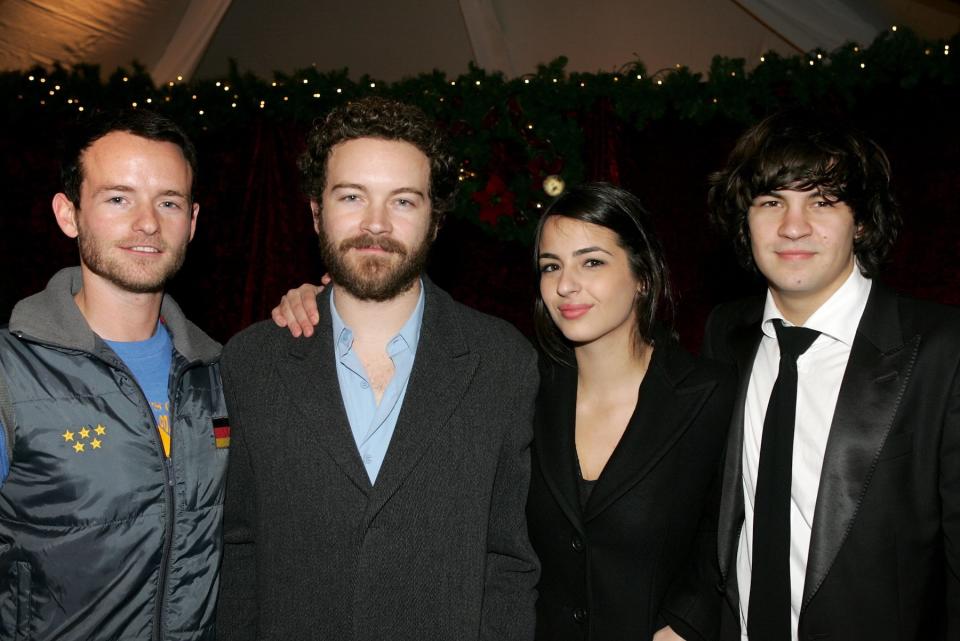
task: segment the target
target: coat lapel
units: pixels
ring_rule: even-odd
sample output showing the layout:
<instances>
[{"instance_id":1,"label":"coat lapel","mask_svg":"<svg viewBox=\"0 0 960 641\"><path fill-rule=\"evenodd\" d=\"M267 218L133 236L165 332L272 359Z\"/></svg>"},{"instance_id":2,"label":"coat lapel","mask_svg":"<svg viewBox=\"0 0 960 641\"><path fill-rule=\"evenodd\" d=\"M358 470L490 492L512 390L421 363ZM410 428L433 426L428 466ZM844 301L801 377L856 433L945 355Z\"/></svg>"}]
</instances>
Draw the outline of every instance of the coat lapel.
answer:
<instances>
[{"instance_id":1,"label":"coat lapel","mask_svg":"<svg viewBox=\"0 0 960 641\"><path fill-rule=\"evenodd\" d=\"M278 363L276 375L284 382L284 389L288 390L289 402L305 416L305 424L311 426L303 435L303 447L315 446L325 451L356 486L366 493L370 491L371 485L361 460L349 425L340 390L336 369L332 331L332 321L328 312L330 291L329 287L318 300L322 319L311 339L289 337L289 347L287 359Z\"/></svg>"},{"instance_id":2,"label":"coat lapel","mask_svg":"<svg viewBox=\"0 0 960 641\"><path fill-rule=\"evenodd\" d=\"M730 339L736 363L739 387L728 434L723 473L718 528L718 556L727 598L734 611L738 609L739 596L737 588L735 560L744 519L744 501L742 477L742 458L744 430L745 403L753 365L762 335L759 316L747 324L732 330Z\"/></svg>"},{"instance_id":3,"label":"coat lapel","mask_svg":"<svg viewBox=\"0 0 960 641\"><path fill-rule=\"evenodd\" d=\"M896 295L875 282L856 335L842 382L824 456L813 523L801 611L805 609L823 582L846 536L871 477L909 379L920 340L919 334L904 341L901 331Z\"/></svg>"},{"instance_id":4,"label":"coat lapel","mask_svg":"<svg viewBox=\"0 0 960 641\"><path fill-rule=\"evenodd\" d=\"M415 360L399 417L368 506L367 517L371 520L401 485L436 438L458 406L479 364L479 356L471 352L463 335L455 304L448 295L424 277L425 299L424 316Z\"/></svg>"},{"instance_id":5,"label":"coat lapel","mask_svg":"<svg viewBox=\"0 0 960 641\"><path fill-rule=\"evenodd\" d=\"M638 402L626 429L597 482L584 511L584 521L589 522L647 476L678 441L697 415L716 384L712 381L691 386L683 382L695 365L692 358L668 340L659 341L647 373L638 391Z\"/></svg>"},{"instance_id":6,"label":"coat lapel","mask_svg":"<svg viewBox=\"0 0 960 641\"><path fill-rule=\"evenodd\" d=\"M584 534L578 487L574 434L576 413L577 371L574 367L552 365L542 370L534 427L534 448L537 460L546 484L569 520L580 533Z\"/></svg>"}]
</instances>

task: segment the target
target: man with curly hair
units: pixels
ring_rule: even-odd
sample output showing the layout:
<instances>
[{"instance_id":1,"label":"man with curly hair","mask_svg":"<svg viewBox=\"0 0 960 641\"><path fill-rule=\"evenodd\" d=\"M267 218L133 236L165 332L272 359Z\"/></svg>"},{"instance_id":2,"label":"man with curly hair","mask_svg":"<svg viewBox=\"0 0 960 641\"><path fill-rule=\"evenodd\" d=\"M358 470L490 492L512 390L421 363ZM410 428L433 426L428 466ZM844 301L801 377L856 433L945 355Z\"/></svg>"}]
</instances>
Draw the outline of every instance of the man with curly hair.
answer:
<instances>
[{"instance_id":1,"label":"man with curly hair","mask_svg":"<svg viewBox=\"0 0 960 641\"><path fill-rule=\"evenodd\" d=\"M528 479L533 402L538 380L535 351L510 325L456 303L422 273L442 215L452 204L457 181L456 165L435 125L417 108L381 98L367 98L338 107L312 129L300 166L322 252L333 283L316 301L323 317L311 339L298 339L269 320L240 333L224 348L223 375L234 428L225 507L225 553L218 616L218 636L223 639L326 639L338 641L530 639L538 565L527 538L524 516Z\"/></svg>"},{"instance_id":2,"label":"man with curly hair","mask_svg":"<svg viewBox=\"0 0 960 641\"><path fill-rule=\"evenodd\" d=\"M796 111L774 115L749 130L738 141L724 169L713 176L709 202L715 223L732 238L742 263L766 278L767 296L721 306L709 317L703 353L736 364L742 387L730 428L719 525L719 589L727 596L720 623L722 639L734 641L959 639L960 635L960 315L955 309L901 297L875 280L902 224L891 190L889 161L878 145L841 121Z\"/></svg>"}]
</instances>

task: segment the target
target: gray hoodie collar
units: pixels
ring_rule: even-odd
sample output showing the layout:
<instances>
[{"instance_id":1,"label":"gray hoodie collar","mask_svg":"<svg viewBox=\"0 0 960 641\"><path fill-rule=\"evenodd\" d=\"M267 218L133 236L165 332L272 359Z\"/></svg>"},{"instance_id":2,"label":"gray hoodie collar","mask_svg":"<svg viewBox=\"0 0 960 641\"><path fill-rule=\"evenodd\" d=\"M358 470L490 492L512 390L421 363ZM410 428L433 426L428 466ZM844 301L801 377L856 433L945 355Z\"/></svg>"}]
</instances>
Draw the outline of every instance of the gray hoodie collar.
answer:
<instances>
[{"instance_id":1,"label":"gray hoodie collar","mask_svg":"<svg viewBox=\"0 0 960 641\"><path fill-rule=\"evenodd\" d=\"M80 311L73 297L83 284L79 266L60 270L53 276L44 290L18 302L12 312L9 325L9 331L41 342L94 354L99 353L103 342L90 328ZM179 307L169 295L164 294L161 306L161 316L172 338L175 349L189 361L199 361L206 364L219 360L221 345L209 337L185 317Z\"/></svg>"}]
</instances>

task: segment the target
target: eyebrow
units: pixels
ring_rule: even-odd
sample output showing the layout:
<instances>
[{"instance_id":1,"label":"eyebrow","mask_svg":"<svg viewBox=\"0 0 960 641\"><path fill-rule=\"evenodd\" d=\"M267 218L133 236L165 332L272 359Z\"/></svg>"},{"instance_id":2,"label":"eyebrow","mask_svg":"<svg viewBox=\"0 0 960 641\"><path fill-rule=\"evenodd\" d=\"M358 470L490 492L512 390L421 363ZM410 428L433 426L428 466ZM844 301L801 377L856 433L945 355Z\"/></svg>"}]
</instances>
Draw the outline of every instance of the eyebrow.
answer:
<instances>
[{"instance_id":1,"label":"eyebrow","mask_svg":"<svg viewBox=\"0 0 960 641\"><path fill-rule=\"evenodd\" d=\"M425 194L418 188L412 187L400 187L389 192L390 195L395 195L403 193L407 193L416 195L422 198L426 198ZM329 190L334 191L340 189L354 189L365 192L369 190L363 185L355 183L338 183L331 186Z\"/></svg>"},{"instance_id":2,"label":"eyebrow","mask_svg":"<svg viewBox=\"0 0 960 641\"><path fill-rule=\"evenodd\" d=\"M577 256L595 252L601 252L612 256L612 253L602 247L596 246L589 246L591 247L582 248L574 251L572 255ZM559 256L555 254L547 252L543 252L538 255L538 259L551 259L560 260Z\"/></svg>"},{"instance_id":3,"label":"eyebrow","mask_svg":"<svg viewBox=\"0 0 960 641\"><path fill-rule=\"evenodd\" d=\"M136 191L134 188L126 185L113 185L99 188L93 193L96 195L106 192L112 192L131 193ZM185 194L177 190L169 189L157 194L160 196L174 196L189 200L189 197Z\"/></svg>"}]
</instances>

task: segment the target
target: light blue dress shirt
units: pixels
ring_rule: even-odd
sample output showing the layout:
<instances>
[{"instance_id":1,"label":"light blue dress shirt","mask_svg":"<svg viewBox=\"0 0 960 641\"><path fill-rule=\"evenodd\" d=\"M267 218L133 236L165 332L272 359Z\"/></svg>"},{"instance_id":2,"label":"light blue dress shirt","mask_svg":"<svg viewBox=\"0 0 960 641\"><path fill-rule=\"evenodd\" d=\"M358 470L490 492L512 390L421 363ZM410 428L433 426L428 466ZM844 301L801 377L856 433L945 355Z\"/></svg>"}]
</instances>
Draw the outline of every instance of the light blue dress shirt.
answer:
<instances>
[{"instance_id":1,"label":"light blue dress shirt","mask_svg":"<svg viewBox=\"0 0 960 641\"><path fill-rule=\"evenodd\" d=\"M398 334L387 343L386 350L394 365L394 374L378 405L365 370L353 347L353 332L345 324L336 309L333 295L329 296L333 331L337 373L342 398L352 432L362 461L372 484L376 481L397 423L414 363L422 323L424 307L424 295L422 281L417 306Z\"/></svg>"}]
</instances>

